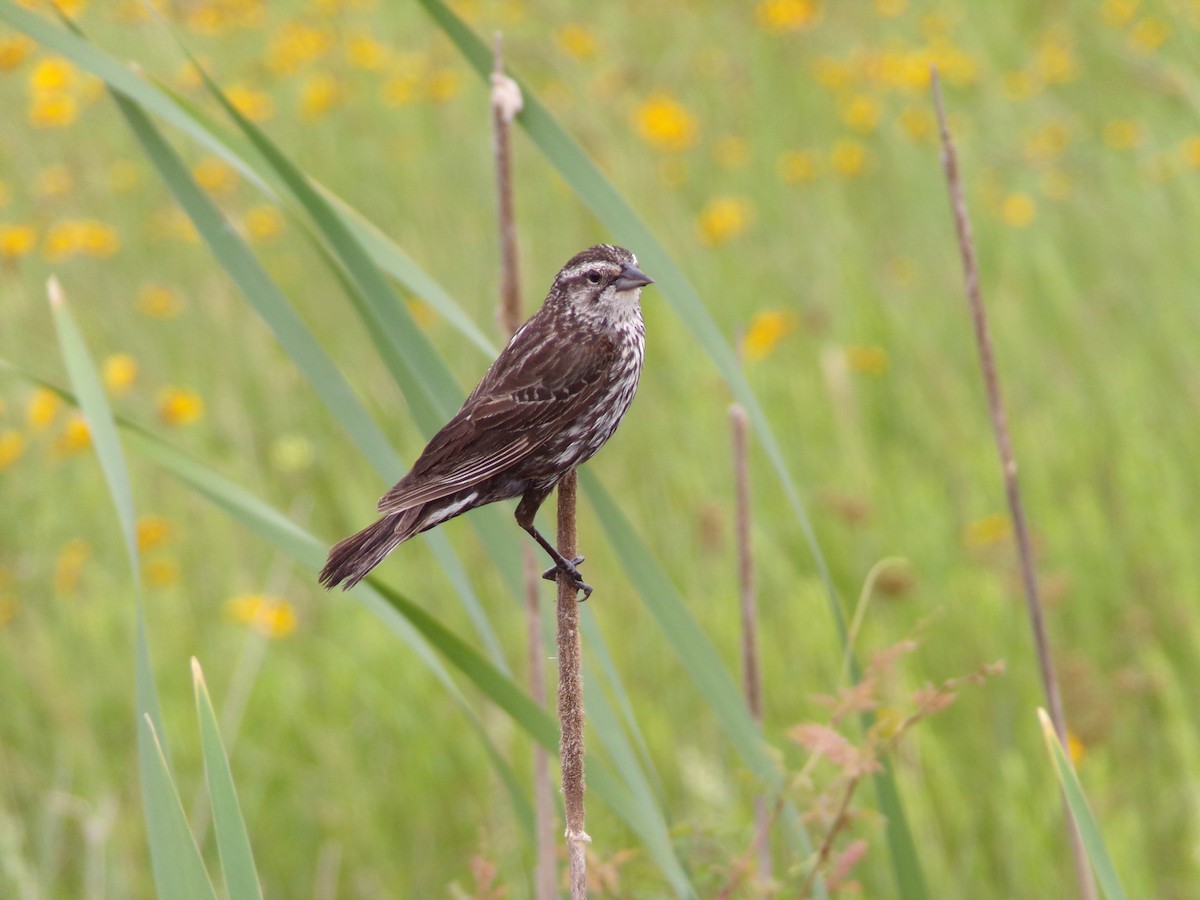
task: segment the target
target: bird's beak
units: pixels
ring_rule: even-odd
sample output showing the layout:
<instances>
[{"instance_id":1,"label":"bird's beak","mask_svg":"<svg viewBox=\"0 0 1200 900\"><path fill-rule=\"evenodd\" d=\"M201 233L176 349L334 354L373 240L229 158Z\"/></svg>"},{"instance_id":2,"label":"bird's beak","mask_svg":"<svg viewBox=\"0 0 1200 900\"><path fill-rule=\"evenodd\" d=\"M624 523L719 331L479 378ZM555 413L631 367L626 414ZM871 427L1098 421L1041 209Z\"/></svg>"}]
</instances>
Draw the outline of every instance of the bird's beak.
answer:
<instances>
[{"instance_id":1,"label":"bird's beak","mask_svg":"<svg viewBox=\"0 0 1200 900\"><path fill-rule=\"evenodd\" d=\"M625 264L620 275L613 284L617 291L624 291L642 287L649 284L653 283L654 280L646 275L634 265Z\"/></svg>"}]
</instances>

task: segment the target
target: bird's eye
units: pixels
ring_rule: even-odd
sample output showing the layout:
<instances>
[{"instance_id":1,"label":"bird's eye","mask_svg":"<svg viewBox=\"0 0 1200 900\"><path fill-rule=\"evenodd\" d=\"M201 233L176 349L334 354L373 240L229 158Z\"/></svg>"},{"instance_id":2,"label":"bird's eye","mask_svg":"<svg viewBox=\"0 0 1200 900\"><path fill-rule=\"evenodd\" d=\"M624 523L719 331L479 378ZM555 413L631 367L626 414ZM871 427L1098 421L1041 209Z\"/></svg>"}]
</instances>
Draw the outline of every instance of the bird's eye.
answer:
<instances>
[{"instance_id":1,"label":"bird's eye","mask_svg":"<svg viewBox=\"0 0 1200 900\"><path fill-rule=\"evenodd\" d=\"M591 271L586 274L588 282L594 285L601 283L601 274L595 271Z\"/></svg>"}]
</instances>

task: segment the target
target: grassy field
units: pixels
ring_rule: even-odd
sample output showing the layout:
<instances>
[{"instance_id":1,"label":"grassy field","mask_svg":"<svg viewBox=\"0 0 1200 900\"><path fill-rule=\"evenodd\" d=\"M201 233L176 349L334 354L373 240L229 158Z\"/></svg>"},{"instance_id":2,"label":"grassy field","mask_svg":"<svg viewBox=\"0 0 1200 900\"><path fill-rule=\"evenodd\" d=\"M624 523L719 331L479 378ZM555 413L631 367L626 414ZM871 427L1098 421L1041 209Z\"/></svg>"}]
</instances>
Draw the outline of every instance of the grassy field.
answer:
<instances>
[{"instance_id":1,"label":"grassy field","mask_svg":"<svg viewBox=\"0 0 1200 900\"><path fill-rule=\"evenodd\" d=\"M872 566L889 556L855 644L862 661L912 638L875 695L882 720L908 713L914 692L1003 659L1006 669L913 729L891 759L930 897L1060 897L1075 890L1057 790L1034 712L1043 702L938 155L927 65L939 64L966 178L996 348L1078 771L1130 896L1186 899L1200 891L1200 624L1197 550L1200 286L1200 5L1177 0L1078 3L764 0L760 3L569 4L513 1L454 5L480 35L503 29L509 64L600 166L680 266L730 343L744 333L745 372L784 450L848 618ZM56 273L104 374L115 409L330 541L366 524L386 481L370 468L188 223L97 80L5 25L0 39L0 356L17 371L0 371L0 895L22 898L152 895L134 752L132 588L110 498L78 415L19 373L67 385L43 286ZM212 855L187 662L199 658L219 710L263 884L276 897L475 896L474 859L494 863L510 897L527 895L532 852L480 740L427 667L361 604L320 590L314 577L164 471L130 452L150 641L183 802ZM457 300L495 347L497 252L487 89L417 3L200 1L157 5L238 106L300 167L369 218ZM678 313L652 286L643 296L649 348L639 396L620 433L590 466L735 675L739 670L728 385ZM649 751L674 845L701 896L716 895L753 836L753 778L653 618L592 507L581 503L580 538L596 593L583 612L603 634ZM806 764L793 726L830 720L821 696L837 693L843 649L805 534L756 438L751 441L767 740L790 773ZM316 335L406 461L425 444L411 410L301 223L195 141L163 129ZM516 184L526 309L533 310L563 260L610 235L527 138L517 135ZM214 117L221 116L161 24L136 3L63 2L94 42ZM667 896L671 889L630 830L594 798L588 809L598 896ZM469 518L440 528L467 567L513 677L524 683L525 622ZM480 637L429 547L419 540L396 551L378 574L482 650ZM867 851L846 878L870 898L898 895L873 788L862 787L838 851L861 839ZM418 297L408 297L410 313L467 392L491 358ZM494 744L525 781L532 765L529 738L461 678ZM819 844L839 771L821 762L794 794ZM802 863L777 841L777 877L793 890L803 879ZM507 507L486 520L519 542Z\"/></svg>"}]
</instances>

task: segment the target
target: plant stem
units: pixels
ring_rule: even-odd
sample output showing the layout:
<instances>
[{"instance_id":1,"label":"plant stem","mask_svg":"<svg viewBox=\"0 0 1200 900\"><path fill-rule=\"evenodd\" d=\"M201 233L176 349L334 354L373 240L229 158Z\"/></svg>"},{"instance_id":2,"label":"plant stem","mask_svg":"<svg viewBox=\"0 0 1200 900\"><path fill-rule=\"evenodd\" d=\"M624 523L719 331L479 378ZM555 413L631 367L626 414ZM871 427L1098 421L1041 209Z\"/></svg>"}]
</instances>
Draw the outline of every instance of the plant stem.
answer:
<instances>
[{"instance_id":1,"label":"plant stem","mask_svg":"<svg viewBox=\"0 0 1200 900\"><path fill-rule=\"evenodd\" d=\"M520 89L504 74L502 34L497 31L494 38L494 61L491 102L493 129L493 145L497 190L498 231L500 239L500 300L498 318L503 331L510 337L521 324L520 280L511 168L510 124L520 105ZM536 859L533 881L536 900L552 900L557 896L554 827L555 814L547 751L535 742L533 763ZM543 636L540 609L540 575L532 546L524 545L523 563L530 694L540 706L545 703L546 685Z\"/></svg>"},{"instance_id":2,"label":"plant stem","mask_svg":"<svg viewBox=\"0 0 1200 900\"><path fill-rule=\"evenodd\" d=\"M567 574L559 573L557 602L558 710L561 726L560 753L563 791L566 814L570 894L572 900L585 900L587 891L586 874L586 846L591 840L585 832L584 710L580 633L578 627L579 606L577 590ZM559 483L557 490L557 548L566 559L576 556L576 476L573 471Z\"/></svg>"},{"instance_id":3,"label":"plant stem","mask_svg":"<svg viewBox=\"0 0 1200 900\"><path fill-rule=\"evenodd\" d=\"M735 518L742 639L743 682L748 706L757 726L762 727L762 695L757 642L757 608L751 528L750 490L747 443L748 421L744 408L735 402L730 408L736 500ZM770 883L772 866L768 831L766 798L760 793L754 797L754 819L756 824L758 877L763 884Z\"/></svg>"},{"instance_id":4,"label":"plant stem","mask_svg":"<svg viewBox=\"0 0 1200 900\"><path fill-rule=\"evenodd\" d=\"M1017 476L1017 467L1002 400L990 333L982 298L977 260L955 147L947 123L940 82L936 68L931 66L931 80L942 145L941 160L948 187L964 273L966 294L972 317L995 439L999 453L1007 498L1017 542L1020 568L1044 691L1055 730L1063 746L1067 746L1067 732L1060 691L1045 628L1043 610L1033 563L1031 544ZM1079 832L1063 798L1080 896L1088 900L1096 898L1096 889Z\"/></svg>"}]
</instances>

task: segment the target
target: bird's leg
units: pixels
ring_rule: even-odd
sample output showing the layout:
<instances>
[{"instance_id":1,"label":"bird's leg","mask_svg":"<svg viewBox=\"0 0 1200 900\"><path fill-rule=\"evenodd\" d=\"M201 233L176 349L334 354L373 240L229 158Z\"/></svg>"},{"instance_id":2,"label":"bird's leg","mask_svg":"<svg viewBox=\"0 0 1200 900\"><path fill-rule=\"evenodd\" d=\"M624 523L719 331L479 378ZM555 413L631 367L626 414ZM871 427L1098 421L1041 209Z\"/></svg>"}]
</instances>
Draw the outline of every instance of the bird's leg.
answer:
<instances>
[{"instance_id":1,"label":"bird's leg","mask_svg":"<svg viewBox=\"0 0 1200 900\"><path fill-rule=\"evenodd\" d=\"M554 581L559 573L567 575L576 589L585 592L582 600L586 601L593 591L592 587L584 581L577 567L584 561L584 556L578 556L569 561L539 532L534 523L534 517L542 499L527 494L518 505L516 512L516 519L519 525L536 540L552 559L555 565L542 574L544 579Z\"/></svg>"}]
</instances>

